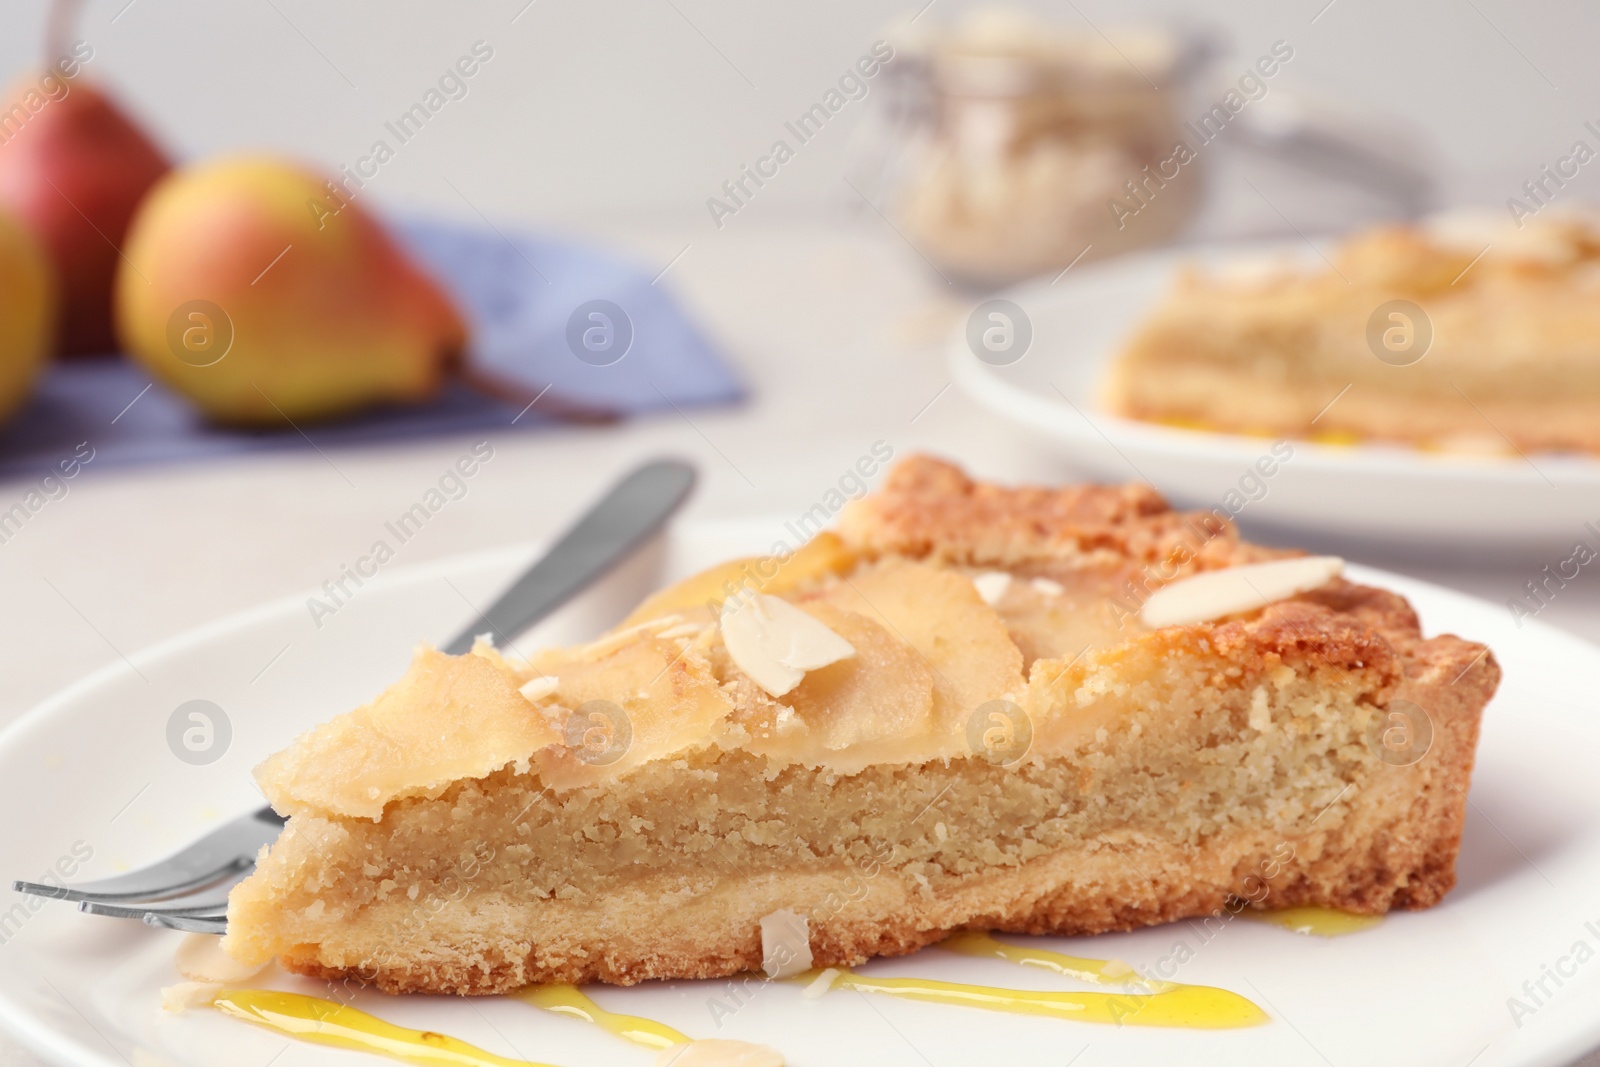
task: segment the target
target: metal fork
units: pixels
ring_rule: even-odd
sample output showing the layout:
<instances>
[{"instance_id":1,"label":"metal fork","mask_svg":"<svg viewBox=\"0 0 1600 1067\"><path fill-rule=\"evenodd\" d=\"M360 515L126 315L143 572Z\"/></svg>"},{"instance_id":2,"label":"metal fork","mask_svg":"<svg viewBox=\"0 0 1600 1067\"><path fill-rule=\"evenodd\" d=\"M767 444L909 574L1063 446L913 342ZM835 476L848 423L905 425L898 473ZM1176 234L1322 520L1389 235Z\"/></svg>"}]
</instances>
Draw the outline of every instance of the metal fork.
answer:
<instances>
[{"instance_id":1,"label":"metal fork","mask_svg":"<svg viewBox=\"0 0 1600 1067\"><path fill-rule=\"evenodd\" d=\"M624 477L506 590L499 599L441 650L452 655L468 652L478 634L492 633L505 643L523 629L544 618L635 551L677 511L695 484L695 470L677 460L660 460L643 465ZM225 934L227 897L232 887L252 872L261 847L276 841L285 820L269 807L236 818L161 861L119 876L67 886L14 880L13 890L44 897L78 902L80 911L113 917L141 919L148 924L192 932Z\"/></svg>"}]
</instances>

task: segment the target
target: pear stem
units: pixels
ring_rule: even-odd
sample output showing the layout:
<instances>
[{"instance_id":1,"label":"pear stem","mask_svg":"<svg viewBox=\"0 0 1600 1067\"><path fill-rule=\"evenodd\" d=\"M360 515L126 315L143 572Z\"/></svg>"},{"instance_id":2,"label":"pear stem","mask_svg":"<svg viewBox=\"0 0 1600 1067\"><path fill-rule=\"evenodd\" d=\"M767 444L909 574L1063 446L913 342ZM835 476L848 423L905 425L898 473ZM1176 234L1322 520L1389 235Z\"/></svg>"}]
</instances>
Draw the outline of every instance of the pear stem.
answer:
<instances>
[{"instance_id":1,"label":"pear stem","mask_svg":"<svg viewBox=\"0 0 1600 1067\"><path fill-rule=\"evenodd\" d=\"M72 45L71 36L79 24L79 17L83 0L52 0L47 14L44 44L46 52L44 66L50 70L70 53Z\"/></svg>"},{"instance_id":2,"label":"pear stem","mask_svg":"<svg viewBox=\"0 0 1600 1067\"><path fill-rule=\"evenodd\" d=\"M450 373L453 378L482 395L512 404L524 405L524 412L536 404L538 412L565 422L587 425L604 425L620 421L622 413L614 409L590 405L566 399L555 393L548 386L543 390L532 390L525 386L478 367L473 367L463 359L452 367Z\"/></svg>"}]
</instances>

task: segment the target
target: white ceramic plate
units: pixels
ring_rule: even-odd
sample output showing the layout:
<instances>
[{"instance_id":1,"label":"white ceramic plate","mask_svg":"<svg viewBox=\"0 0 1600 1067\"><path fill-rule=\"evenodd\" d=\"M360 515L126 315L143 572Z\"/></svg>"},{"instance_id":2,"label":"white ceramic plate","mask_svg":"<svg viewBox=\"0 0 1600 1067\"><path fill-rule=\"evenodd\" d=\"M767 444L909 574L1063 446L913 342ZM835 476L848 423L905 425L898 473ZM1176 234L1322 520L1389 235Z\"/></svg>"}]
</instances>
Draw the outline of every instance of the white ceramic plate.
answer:
<instances>
[{"instance_id":1,"label":"white ceramic plate","mask_svg":"<svg viewBox=\"0 0 1600 1067\"><path fill-rule=\"evenodd\" d=\"M1188 923L1087 939L1049 939L1053 948L1153 967L1182 943L1195 953L1178 977L1235 990L1263 1005L1275 1021L1254 1029L1208 1032L1076 1024L837 993L809 1001L790 983L762 988L717 1028L711 1010L725 983L683 982L594 991L608 1008L660 1019L692 1035L734 1037L774 1044L798 1067L1003 1064L1334 1064L1343 1067L1558 1067L1600 1043L1600 959L1573 959L1577 941L1600 950L1600 778L1592 765L1600 740L1593 694L1600 650L1534 622L1519 627L1499 608L1407 579L1358 571L1413 598L1430 632L1449 629L1492 643L1506 670L1506 683L1487 714L1456 890L1433 911L1395 915L1373 930L1330 941L1306 938L1260 924L1234 921L1205 944ZM365 701L401 673L414 640L445 637L531 557L521 546L382 574L318 629L300 596L216 623L101 670L31 712L0 737L0 875L36 878L67 855L93 853L72 877L102 877L157 858L214 824L261 803L248 774L253 764L314 723ZM163 1016L157 991L178 979L171 960L180 935L81 914L55 901L19 913L8 894L0 924L0 1022L50 1062L78 1067L355 1064L380 1060L299 1044L207 1011ZM501 1054L557 1064L646 1067L651 1055L588 1026L513 1002L362 994L356 1005L399 1023L449 1033ZM591 635L655 584L734 553L764 551L782 531L775 520L684 528L542 627L543 636L565 640ZM223 757L205 767L185 764L167 747L167 723L177 705L196 698L214 701L229 717L233 735ZM876 971L1062 989L1065 980L929 949L912 957L868 965ZM1574 973L1516 1026L1506 1002L1549 966ZM280 976L273 983L317 993L319 984Z\"/></svg>"},{"instance_id":2,"label":"white ceramic plate","mask_svg":"<svg viewBox=\"0 0 1600 1067\"><path fill-rule=\"evenodd\" d=\"M1266 256L1321 263L1303 243L1292 246L1210 247L1142 254L1075 269L1055 284L1037 280L1000 295L1022 309L1032 323L1032 342L1019 360L1001 367L977 359L962 331L947 347L954 380L981 404L1025 430L1081 473L1112 481L1145 480L1186 508L1227 504L1230 490L1247 500L1240 517L1249 523L1295 530L1320 542L1354 537L1382 544L1569 546L1600 513L1600 460L1576 455L1536 454L1526 459L1443 455L1394 446L1332 447L1294 440L1291 458L1258 485L1251 469L1274 445L1267 439L1178 429L1116 417L1099 409L1096 390L1106 364L1188 261L1212 267Z\"/></svg>"}]
</instances>

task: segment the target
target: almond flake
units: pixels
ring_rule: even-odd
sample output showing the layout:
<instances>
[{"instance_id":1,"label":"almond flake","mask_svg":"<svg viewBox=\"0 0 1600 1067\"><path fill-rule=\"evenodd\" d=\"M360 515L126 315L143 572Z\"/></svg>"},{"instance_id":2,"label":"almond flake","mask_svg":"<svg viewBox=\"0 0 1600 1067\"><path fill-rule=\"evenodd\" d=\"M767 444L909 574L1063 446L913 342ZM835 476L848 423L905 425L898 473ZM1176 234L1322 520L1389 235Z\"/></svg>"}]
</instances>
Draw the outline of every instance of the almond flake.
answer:
<instances>
[{"instance_id":1,"label":"almond flake","mask_svg":"<svg viewBox=\"0 0 1600 1067\"><path fill-rule=\"evenodd\" d=\"M831 990L842 973L838 968L825 968L813 980L806 985L801 994L804 999L818 999Z\"/></svg>"},{"instance_id":2,"label":"almond flake","mask_svg":"<svg viewBox=\"0 0 1600 1067\"><path fill-rule=\"evenodd\" d=\"M808 918L794 911L785 909L768 914L760 920L763 954L763 970L770 979L786 978L810 970L814 961L810 945Z\"/></svg>"},{"instance_id":3,"label":"almond flake","mask_svg":"<svg viewBox=\"0 0 1600 1067\"><path fill-rule=\"evenodd\" d=\"M1337 557L1300 557L1200 573L1157 590L1142 606L1141 619L1146 626L1153 628L1193 624L1260 609L1270 604L1323 586L1342 572L1344 561Z\"/></svg>"},{"instance_id":4,"label":"almond flake","mask_svg":"<svg viewBox=\"0 0 1600 1067\"><path fill-rule=\"evenodd\" d=\"M181 1013L187 1010L211 1006L224 989L222 983L187 981L160 988L162 1010L172 1013Z\"/></svg>"},{"instance_id":5,"label":"almond flake","mask_svg":"<svg viewBox=\"0 0 1600 1067\"><path fill-rule=\"evenodd\" d=\"M553 695L559 689L559 678L551 676L543 676L532 679L521 686L518 691L531 702L536 703Z\"/></svg>"},{"instance_id":6,"label":"almond flake","mask_svg":"<svg viewBox=\"0 0 1600 1067\"><path fill-rule=\"evenodd\" d=\"M847 641L814 617L786 601L770 595L758 594L746 600L731 598L724 603L720 618L724 643L733 662L763 690L776 698L788 693L803 680L806 672L855 656L855 649Z\"/></svg>"},{"instance_id":7,"label":"almond flake","mask_svg":"<svg viewBox=\"0 0 1600 1067\"><path fill-rule=\"evenodd\" d=\"M979 574L972 579L973 584L986 604L993 606L1003 598L1012 581L1012 575L1002 571L991 571Z\"/></svg>"}]
</instances>

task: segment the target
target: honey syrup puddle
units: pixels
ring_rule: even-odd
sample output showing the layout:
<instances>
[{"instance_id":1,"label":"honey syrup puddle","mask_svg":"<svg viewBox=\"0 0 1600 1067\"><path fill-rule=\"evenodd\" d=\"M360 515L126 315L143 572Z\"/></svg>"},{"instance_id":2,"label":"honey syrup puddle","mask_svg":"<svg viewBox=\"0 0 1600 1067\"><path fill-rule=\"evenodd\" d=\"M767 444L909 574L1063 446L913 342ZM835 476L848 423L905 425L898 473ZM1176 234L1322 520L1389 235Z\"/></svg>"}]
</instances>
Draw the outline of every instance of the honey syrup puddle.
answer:
<instances>
[{"instance_id":1,"label":"honey syrup puddle","mask_svg":"<svg viewBox=\"0 0 1600 1067\"><path fill-rule=\"evenodd\" d=\"M1145 990L1110 993L1017 990L999 987L917 978L879 978L862 976L849 969L808 973L805 977L834 989L878 993L905 999L1085 1022L1205 1029L1237 1028L1265 1023L1269 1017L1248 998L1214 987L1145 980L1126 963L1070 956L1052 951L1007 944L985 934L959 933L938 946L963 955L999 959L1098 984L1124 985Z\"/></svg>"},{"instance_id":2,"label":"honey syrup puddle","mask_svg":"<svg viewBox=\"0 0 1600 1067\"><path fill-rule=\"evenodd\" d=\"M217 994L211 1005L225 1014L310 1043L377 1054L421 1067L552 1067L535 1061L513 1060L499 1056L448 1035L402 1027L338 1002L301 994L263 990L224 990Z\"/></svg>"},{"instance_id":3,"label":"honey syrup puddle","mask_svg":"<svg viewBox=\"0 0 1600 1067\"><path fill-rule=\"evenodd\" d=\"M1298 934L1328 938L1347 935L1371 928L1382 923L1384 917L1380 915L1360 915L1317 906L1306 906L1269 911L1246 910L1240 914L1252 920L1280 927Z\"/></svg>"},{"instance_id":4,"label":"honey syrup puddle","mask_svg":"<svg viewBox=\"0 0 1600 1067\"><path fill-rule=\"evenodd\" d=\"M693 1039L669 1026L646 1018L610 1012L602 1008L575 986L567 984L528 987L510 996L554 1013L572 1016L599 1026L616 1036L651 1049L664 1049L677 1045L691 1043Z\"/></svg>"},{"instance_id":5,"label":"honey syrup puddle","mask_svg":"<svg viewBox=\"0 0 1600 1067\"><path fill-rule=\"evenodd\" d=\"M794 979L815 985L1000 1012L1087 1022L1202 1029L1238 1028L1263 1024L1270 1017L1249 999L1221 988L1144 979L1125 962L1081 957L1005 942L981 933L958 933L937 946L962 955L1002 960L1095 984L1127 987L1119 992L1036 991L918 978L882 978L861 975L847 968L811 971ZM444 1034L402 1027L345 1004L308 995L267 990L222 989L209 1003L222 1013L307 1042L380 1055L421 1067L552 1067L535 1061L509 1059ZM656 1051L695 1042L687 1035L652 1019L606 1011L574 985L534 986L510 995L529 1005L589 1022L624 1040ZM1325 937L1348 935L1376 925L1382 917L1358 916L1315 906L1272 912L1246 912L1250 918L1299 933Z\"/></svg>"},{"instance_id":6,"label":"honey syrup puddle","mask_svg":"<svg viewBox=\"0 0 1600 1067\"><path fill-rule=\"evenodd\" d=\"M348 1005L308 995L265 990L223 989L210 1003L224 1014L316 1044L377 1054L422 1067L553 1067L536 1061L509 1059L444 1034L401 1027ZM606 1011L573 985L551 985L528 988L510 996L542 1009L588 1021L625 1040L655 1050L694 1043L692 1038L656 1020Z\"/></svg>"}]
</instances>

